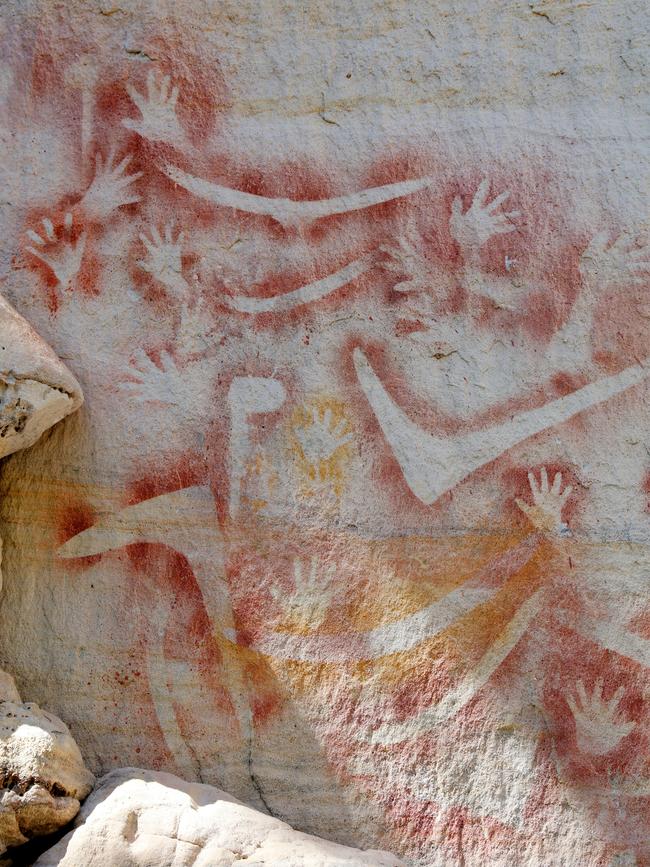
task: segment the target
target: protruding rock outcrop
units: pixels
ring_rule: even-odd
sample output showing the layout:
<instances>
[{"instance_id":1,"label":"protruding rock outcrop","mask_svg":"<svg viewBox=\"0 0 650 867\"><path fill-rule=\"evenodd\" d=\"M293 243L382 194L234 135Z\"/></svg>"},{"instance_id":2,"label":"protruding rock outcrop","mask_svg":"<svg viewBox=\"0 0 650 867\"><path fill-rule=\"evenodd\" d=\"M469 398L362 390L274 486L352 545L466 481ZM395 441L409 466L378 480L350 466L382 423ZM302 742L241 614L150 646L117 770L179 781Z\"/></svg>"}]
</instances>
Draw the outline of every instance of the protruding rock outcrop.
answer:
<instances>
[{"instance_id":1,"label":"protruding rock outcrop","mask_svg":"<svg viewBox=\"0 0 650 867\"><path fill-rule=\"evenodd\" d=\"M66 725L55 716L43 711L34 703L22 703L12 679L6 673L0 672L0 699L6 697L10 700L0 700L0 854L9 848L21 845L33 838L53 833L70 822L79 811L80 803L92 789L95 779L85 766L80 752Z\"/></svg>"},{"instance_id":2,"label":"protruding rock outcrop","mask_svg":"<svg viewBox=\"0 0 650 867\"><path fill-rule=\"evenodd\" d=\"M0 295L0 458L33 444L47 429L78 408L83 401L81 389L77 381L49 347L17 312Z\"/></svg>"}]
</instances>

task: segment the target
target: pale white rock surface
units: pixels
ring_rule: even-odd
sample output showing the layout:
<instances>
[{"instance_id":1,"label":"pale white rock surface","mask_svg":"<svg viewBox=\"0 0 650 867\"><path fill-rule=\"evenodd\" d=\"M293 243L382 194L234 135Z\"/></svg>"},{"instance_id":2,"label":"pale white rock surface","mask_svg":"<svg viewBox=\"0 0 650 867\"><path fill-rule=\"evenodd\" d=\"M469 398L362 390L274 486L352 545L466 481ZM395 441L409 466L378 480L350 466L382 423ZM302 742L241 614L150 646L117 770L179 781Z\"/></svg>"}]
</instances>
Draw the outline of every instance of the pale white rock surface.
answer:
<instances>
[{"instance_id":1,"label":"pale white rock surface","mask_svg":"<svg viewBox=\"0 0 650 867\"><path fill-rule=\"evenodd\" d=\"M28 323L0 295L0 458L33 444L46 430L79 407L83 400L81 389L75 378Z\"/></svg>"},{"instance_id":2,"label":"pale white rock surface","mask_svg":"<svg viewBox=\"0 0 650 867\"><path fill-rule=\"evenodd\" d=\"M228 794L211 786L186 782L170 774L127 768L113 771L99 781L95 790L85 803L76 822L77 827L35 862L42 867L191 867L231 867L235 865L289 867L399 867L405 862L388 853L375 850L365 851L337 844L294 830L286 823L246 806Z\"/></svg>"},{"instance_id":3,"label":"pale white rock surface","mask_svg":"<svg viewBox=\"0 0 650 867\"><path fill-rule=\"evenodd\" d=\"M58 718L42 710L34 703L21 704L19 696L17 701L0 701L0 854L8 848L26 843L31 838L50 834L69 823L79 811L80 803L92 789L95 779L85 766L79 750L66 725ZM9 679L4 686L4 693L12 692L12 683Z\"/></svg>"}]
</instances>

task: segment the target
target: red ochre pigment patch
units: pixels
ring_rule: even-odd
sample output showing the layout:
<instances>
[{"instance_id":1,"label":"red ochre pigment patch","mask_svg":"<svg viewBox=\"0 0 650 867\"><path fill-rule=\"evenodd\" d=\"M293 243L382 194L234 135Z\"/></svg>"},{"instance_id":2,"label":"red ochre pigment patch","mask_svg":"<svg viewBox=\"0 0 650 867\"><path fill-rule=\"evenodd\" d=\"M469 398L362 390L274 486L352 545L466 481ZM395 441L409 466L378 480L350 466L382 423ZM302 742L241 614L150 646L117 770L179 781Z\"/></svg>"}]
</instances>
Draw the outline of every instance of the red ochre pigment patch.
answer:
<instances>
[{"instance_id":1,"label":"red ochre pigment patch","mask_svg":"<svg viewBox=\"0 0 650 867\"><path fill-rule=\"evenodd\" d=\"M56 531L56 543L59 547L80 533L94 525L98 517L93 505L82 499L74 499L73 493L67 492L65 505L57 507L58 525ZM60 567L66 571L84 571L99 562L101 555L91 556L57 561Z\"/></svg>"},{"instance_id":2,"label":"red ochre pigment patch","mask_svg":"<svg viewBox=\"0 0 650 867\"><path fill-rule=\"evenodd\" d=\"M181 455L163 455L156 459L155 466L146 469L140 477L135 479L127 490L125 505L132 505L168 493L196 485L207 484L209 477L209 470L205 457L196 453L190 453Z\"/></svg>"}]
</instances>

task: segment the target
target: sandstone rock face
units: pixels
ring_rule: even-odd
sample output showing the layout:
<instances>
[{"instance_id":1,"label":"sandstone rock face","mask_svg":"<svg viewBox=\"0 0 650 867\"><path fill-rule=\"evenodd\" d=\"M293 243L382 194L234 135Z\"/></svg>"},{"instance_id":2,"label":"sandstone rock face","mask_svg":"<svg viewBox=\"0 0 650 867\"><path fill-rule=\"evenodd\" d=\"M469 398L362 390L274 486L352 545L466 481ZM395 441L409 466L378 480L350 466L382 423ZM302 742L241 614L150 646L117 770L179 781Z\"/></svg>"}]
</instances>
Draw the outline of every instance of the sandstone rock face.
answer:
<instances>
[{"instance_id":1,"label":"sandstone rock face","mask_svg":"<svg viewBox=\"0 0 650 867\"><path fill-rule=\"evenodd\" d=\"M7 673L3 671L0 671L0 702L21 703L21 698L13 678Z\"/></svg>"},{"instance_id":2,"label":"sandstone rock face","mask_svg":"<svg viewBox=\"0 0 650 867\"><path fill-rule=\"evenodd\" d=\"M34 703L23 704L14 680L7 672L0 670L0 854L35 837L48 835L69 823L79 811L80 802L92 788L94 777L85 767L80 753L66 726L57 718L44 712ZM0 295L0 458L34 444L46 430L79 407L83 400L79 384L50 348L15 310ZM0 539L0 591L2 587L2 543Z\"/></svg>"},{"instance_id":3,"label":"sandstone rock face","mask_svg":"<svg viewBox=\"0 0 650 867\"><path fill-rule=\"evenodd\" d=\"M399 867L403 862L386 852L366 852L334 844L294 830L285 823L245 806L227 794L210 786L185 782L172 775L128 768L114 771L99 781L96 789L86 802L76 823L77 827L35 862L42 867L209 867L231 867L235 865L274 865L278 867Z\"/></svg>"},{"instance_id":4,"label":"sandstone rock face","mask_svg":"<svg viewBox=\"0 0 650 867\"><path fill-rule=\"evenodd\" d=\"M18 702L8 700L0 701L0 854L10 847L18 846L34 837L50 834L69 823L79 811L80 801L88 795L94 783L94 777L85 767L78 748L65 725L56 717L43 711L34 703L21 704L18 696Z\"/></svg>"},{"instance_id":5,"label":"sandstone rock face","mask_svg":"<svg viewBox=\"0 0 650 867\"><path fill-rule=\"evenodd\" d=\"M4 540L4 585L0 607L0 662L33 697L67 721L93 773L140 765L211 784L299 829L349 845L393 851L413 865L441 867L650 864L650 545L647 58L647 26L640 1L516 0L222 0L218 4L188 0L9 0L3 6L2 126L2 292L80 379L87 404L30 448L5 460L0 477L0 531ZM73 396L75 388L24 369L27 378Z\"/></svg>"},{"instance_id":6,"label":"sandstone rock face","mask_svg":"<svg viewBox=\"0 0 650 867\"><path fill-rule=\"evenodd\" d=\"M0 458L33 444L47 429L79 407L83 400L80 385L47 345L15 310L0 296Z\"/></svg>"}]
</instances>

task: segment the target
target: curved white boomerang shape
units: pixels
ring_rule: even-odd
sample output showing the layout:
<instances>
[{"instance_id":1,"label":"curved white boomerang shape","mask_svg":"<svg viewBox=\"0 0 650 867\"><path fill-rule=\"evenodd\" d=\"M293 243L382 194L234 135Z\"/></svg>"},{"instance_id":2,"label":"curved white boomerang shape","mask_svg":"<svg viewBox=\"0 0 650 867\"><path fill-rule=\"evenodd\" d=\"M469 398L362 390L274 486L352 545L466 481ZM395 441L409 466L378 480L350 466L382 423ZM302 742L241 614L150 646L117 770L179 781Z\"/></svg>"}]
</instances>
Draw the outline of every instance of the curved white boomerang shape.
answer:
<instances>
[{"instance_id":1,"label":"curved white boomerang shape","mask_svg":"<svg viewBox=\"0 0 650 867\"><path fill-rule=\"evenodd\" d=\"M313 663L353 663L380 658L386 655L410 650L422 642L434 637L475 608L490 601L496 594L505 580L528 562L536 551L538 544L537 536L532 536L499 557L469 581L430 605L398 621L385 624L364 632L343 632L336 634L320 634L308 636L276 631L258 638L249 645L251 649L275 659ZM226 636L234 641L236 637L233 631L226 631Z\"/></svg>"},{"instance_id":2,"label":"curved white boomerang shape","mask_svg":"<svg viewBox=\"0 0 650 867\"><path fill-rule=\"evenodd\" d=\"M229 591L225 576L225 559L223 539L219 527L213 494L207 486L194 486L157 496L103 517L94 525L73 537L57 550L58 556L65 559L91 556L122 548L135 543L159 543L178 551L187 558L200 588L210 621L216 629L233 628L234 624Z\"/></svg>"},{"instance_id":3,"label":"curved white boomerang shape","mask_svg":"<svg viewBox=\"0 0 650 867\"><path fill-rule=\"evenodd\" d=\"M363 633L322 634L311 636L298 635L290 633L274 632L254 642L250 648L265 655L283 660L316 663L345 663L376 659L389 654L408 650L428 638L436 635L472 609L488 601L496 591L477 588L466 590L459 588L423 609L397 622L389 623Z\"/></svg>"},{"instance_id":4,"label":"curved white boomerang shape","mask_svg":"<svg viewBox=\"0 0 650 867\"><path fill-rule=\"evenodd\" d=\"M58 549L58 556L66 559L96 555L137 543L160 543L186 556L196 580L215 636L227 637L234 630L234 619L229 590L225 574L225 553L212 491L206 486L194 486L157 496L103 517L94 525L73 537ZM237 667L236 648L231 653L221 644L222 651L230 657L230 666L225 659L221 669L247 750L249 750L252 736L250 706L245 678ZM168 744L178 762L185 767L190 767L193 760L179 732L166 729L171 739ZM173 696L164 695L154 696L154 704L162 727L168 725L173 708ZM152 636L153 650L160 654L161 635ZM248 797L256 803L260 798L253 785Z\"/></svg>"},{"instance_id":5,"label":"curved white boomerang shape","mask_svg":"<svg viewBox=\"0 0 650 867\"><path fill-rule=\"evenodd\" d=\"M516 413L508 420L491 427L455 436L436 436L418 427L395 403L360 348L355 348L353 358L359 383L398 462L409 488L425 505L430 505L474 471L494 460L514 446L532 436L567 420L586 409L605 401L646 379L650 375L649 358L617 374L598 380L571 393L534 409Z\"/></svg>"},{"instance_id":6,"label":"curved white boomerang shape","mask_svg":"<svg viewBox=\"0 0 650 867\"><path fill-rule=\"evenodd\" d=\"M438 704L428 708L416 716L402 723L385 724L359 738L374 744L389 745L399 743L419 735L449 720L473 699L522 638L534 617L541 611L542 591L539 590L522 604L501 634L488 649L478 663Z\"/></svg>"},{"instance_id":7,"label":"curved white boomerang shape","mask_svg":"<svg viewBox=\"0 0 650 867\"><path fill-rule=\"evenodd\" d=\"M626 630L621 630L611 623L604 621L593 621L587 625L579 628L579 633L586 639L597 643L606 650L610 650L635 662L650 669L650 641L642 636Z\"/></svg>"},{"instance_id":8,"label":"curved white boomerang shape","mask_svg":"<svg viewBox=\"0 0 650 867\"><path fill-rule=\"evenodd\" d=\"M176 166L167 163L163 171L170 179L195 195L216 204L255 214L270 216L285 226L294 226L301 223L307 223L326 216L345 213L369 207L411 194L426 188L434 182L432 177L423 177L370 188L350 194L327 199L306 201L261 196L214 183L188 174Z\"/></svg>"},{"instance_id":9,"label":"curved white boomerang shape","mask_svg":"<svg viewBox=\"0 0 650 867\"><path fill-rule=\"evenodd\" d=\"M256 314L260 313L284 311L319 300L334 292L372 268L375 263L375 255L368 255L349 263L341 269L318 280L294 290L267 298L248 296L232 296L224 295L222 299L228 306L240 312Z\"/></svg>"},{"instance_id":10,"label":"curved white boomerang shape","mask_svg":"<svg viewBox=\"0 0 650 867\"><path fill-rule=\"evenodd\" d=\"M164 652L164 638L168 625L167 620L163 627L155 626L148 631L148 639L145 651L145 656L150 695L159 723L164 742L182 772L192 778L200 778L201 768L196 757L188 747L177 720L174 704L174 694L167 681L167 674L173 675L175 668L182 668L184 674L189 675L189 667L178 663L173 666L166 663Z\"/></svg>"}]
</instances>

